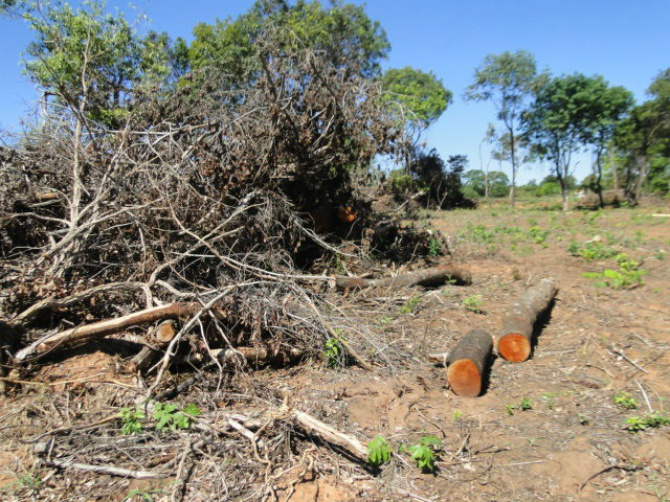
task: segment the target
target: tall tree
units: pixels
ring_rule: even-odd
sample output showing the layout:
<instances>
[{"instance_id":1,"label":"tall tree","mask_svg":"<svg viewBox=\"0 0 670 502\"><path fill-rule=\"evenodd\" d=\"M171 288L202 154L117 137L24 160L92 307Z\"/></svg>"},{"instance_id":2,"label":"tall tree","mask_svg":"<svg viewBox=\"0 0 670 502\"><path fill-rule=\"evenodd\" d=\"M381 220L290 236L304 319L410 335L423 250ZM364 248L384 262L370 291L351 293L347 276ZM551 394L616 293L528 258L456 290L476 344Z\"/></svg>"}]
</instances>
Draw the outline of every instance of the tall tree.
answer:
<instances>
[{"instance_id":1,"label":"tall tree","mask_svg":"<svg viewBox=\"0 0 670 502\"><path fill-rule=\"evenodd\" d=\"M640 198L644 183L649 179L653 189L665 194L670 190L670 68L660 72L647 91L651 99L633 108L627 119L620 123L614 134L613 144L623 161L625 173L625 191L629 202L636 203Z\"/></svg>"},{"instance_id":2,"label":"tall tree","mask_svg":"<svg viewBox=\"0 0 670 502\"><path fill-rule=\"evenodd\" d=\"M590 116L586 119L589 123L585 126L583 141L593 146L596 156L593 168L595 177L594 184L599 197L601 207L605 207L602 192L603 164L603 155L612 139L617 126L626 116L634 102L632 93L621 86L609 87L602 77L598 76L593 79L591 87L591 97L592 103L589 109Z\"/></svg>"},{"instance_id":3,"label":"tall tree","mask_svg":"<svg viewBox=\"0 0 670 502\"><path fill-rule=\"evenodd\" d=\"M563 209L567 211L569 207L569 177L572 173L571 156L592 141L599 113L604 109L603 101L606 94L602 91L606 88L601 77L588 77L582 74L577 73L554 78L537 89L534 102L528 113L524 115L525 133L532 143L539 156L552 161L554 165L554 173L561 187L561 193L563 200Z\"/></svg>"},{"instance_id":4,"label":"tall tree","mask_svg":"<svg viewBox=\"0 0 670 502\"><path fill-rule=\"evenodd\" d=\"M523 111L538 81L537 66L533 55L526 51L511 52L507 51L497 55L491 54L487 55L482 65L475 70L474 81L467 89L465 96L467 100L484 101L492 101L496 107L497 117L504 125L509 142L510 160L512 168L512 181L510 191L510 202L513 207L515 200L516 177L519 163L518 156L518 134Z\"/></svg>"}]
</instances>

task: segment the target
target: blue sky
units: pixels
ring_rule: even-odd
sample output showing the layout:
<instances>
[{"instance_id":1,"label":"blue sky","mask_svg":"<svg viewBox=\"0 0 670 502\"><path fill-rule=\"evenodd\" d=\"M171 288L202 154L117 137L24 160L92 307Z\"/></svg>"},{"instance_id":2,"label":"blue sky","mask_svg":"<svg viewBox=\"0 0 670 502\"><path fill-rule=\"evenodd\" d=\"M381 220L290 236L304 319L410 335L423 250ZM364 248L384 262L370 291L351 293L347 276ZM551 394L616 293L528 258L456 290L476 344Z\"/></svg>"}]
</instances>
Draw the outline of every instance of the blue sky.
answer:
<instances>
[{"instance_id":1,"label":"blue sky","mask_svg":"<svg viewBox=\"0 0 670 502\"><path fill-rule=\"evenodd\" d=\"M370 0L365 2L368 15L382 24L392 45L390 56L384 67L411 66L425 71L432 70L454 94L454 102L426 136L429 145L435 147L443 157L456 154L467 154L471 168L480 168L479 146L489 122L495 122L494 110L488 103L467 103L462 100L463 92L472 79L474 70L487 54L524 49L535 55L540 69L548 69L554 74L581 72L588 75L600 74L613 85L622 85L633 92L638 102L645 100L645 90L659 71L670 66L670 0L649 0L642 2L627 0L416 0L412 2L396 0ZM31 40L30 31L20 22L0 18L0 76L0 128L16 129L36 98L33 86L21 75L20 54ZM200 21L211 22L216 18L235 17L252 6L253 0L135 0L136 12L147 14L154 29L190 39L193 26ZM540 179L549 174L549 166L521 167L519 180ZM576 175L580 179L590 172L590 155L576 156ZM128 13L128 1L109 1L109 8L120 7ZM484 164L489 155L484 148Z\"/></svg>"}]
</instances>

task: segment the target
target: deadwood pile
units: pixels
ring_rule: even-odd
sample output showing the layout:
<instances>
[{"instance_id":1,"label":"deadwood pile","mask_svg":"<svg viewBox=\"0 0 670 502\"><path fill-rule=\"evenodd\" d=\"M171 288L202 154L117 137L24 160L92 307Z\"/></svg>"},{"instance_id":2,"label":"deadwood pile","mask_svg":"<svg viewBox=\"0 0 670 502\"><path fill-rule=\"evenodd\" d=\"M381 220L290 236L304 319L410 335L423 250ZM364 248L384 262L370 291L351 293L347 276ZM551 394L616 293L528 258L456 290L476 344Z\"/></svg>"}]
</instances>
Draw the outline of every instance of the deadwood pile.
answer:
<instances>
[{"instance_id":1,"label":"deadwood pile","mask_svg":"<svg viewBox=\"0 0 670 502\"><path fill-rule=\"evenodd\" d=\"M175 478L173 499L183 498L187 477L216 475L197 471L241 450L259 461L231 487L219 487L232 498L265 499L295 451L293 443L316 437L346 457L365 463L368 455L362 441L293 406L288 398L235 379L252 368L319 360L327 341L337 344L340 361L372 370L384 363L383 357L364 350L372 341L354 332L341 337L344 315L338 310L335 272L339 257L346 256L362 272L369 270L370 255L392 267L429 253L429 233L404 229L393 216L376 214L352 178L357 166L368 166L375 155L398 153L405 145L396 123L380 111L378 85L347 69L333 68L311 51L287 60L269 46L262 51L261 72L253 87L223 93L217 84L184 89L165 101L143 96L123 127L111 131L75 108L46 101L44 121L17 140L12 148L0 147L0 290L0 382L5 393L18 392L40 368L57 364L74 355L101 350L123 355L123 371L136 376L137 387L121 384L116 403L131 415L88 416L21 440L33 446L36 463L83 476L92 473L140 479ZM205 393L224 390L231 396L222 413L219 404L199 415L179 415L191 432L165 440L146 431L133 438L119 431L120 424L166 412L164 403L194 389L199 389L203 411L212 402ZM380 279L378 284L396 288L470 281L469 272L453 267Z\"/></svg>"}]
</instances>

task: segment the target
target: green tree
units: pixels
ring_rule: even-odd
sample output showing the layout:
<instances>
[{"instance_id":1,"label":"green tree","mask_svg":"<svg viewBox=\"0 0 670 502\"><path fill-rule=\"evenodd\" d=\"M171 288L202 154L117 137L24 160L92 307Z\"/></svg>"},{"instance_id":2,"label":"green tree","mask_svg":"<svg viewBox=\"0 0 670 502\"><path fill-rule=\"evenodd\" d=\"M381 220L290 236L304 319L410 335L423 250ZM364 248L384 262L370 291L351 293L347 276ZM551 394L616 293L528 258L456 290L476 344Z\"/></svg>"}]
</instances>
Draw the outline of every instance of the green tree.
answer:
<instances>
[{"instance_id":1,"label":"green tree","mask_svg":"<svg viewBox=\"0 0 670 502\"><path fill-rule=\"evenodd\" d=\"M613 135L613 145L618 154L613 155L614 160L621 159L624 166L626 182L626 194L629 202L636 203L639 199L645 182L649 181L652 189L666 194L670 188L670 68L660 72L647 91L651 99L633 108L626 120L620 122Z\"/></svg>"},{"instance_id":2,"label":"green tree","mask_svg":"<svg viewBox=\"0 0 670 502\"><path fill-rule=\"evenodd\" d=\"M490 196L498 198L503 197L508 194L510 185L509 177L503 171L489 171L488 176L489 192ZM479 197L486 197L486 190L487 176L484 171L477 169L466 171L463 175L463 182L464 188L471 188Z\"/></svg>"},{"instance_id":3,"label":"green tree","mask_svg":"<svg viewBox=\"0 0 670 502\"><path fill-rule=\"evenodd\" d=\"M554 166L554 174L560 185L564 211L569 209L569 177L572 173L571 156L592 141L592 132L595 126L594 121L602 107L602 77L588 77L582 74L576 73L553 78L537 89L534 102L529 111L524 117L526 133L538 155L553 162Z\"/></svg>"},{"instance_id":4,"label":"green tree","mask_svg":"<svg viewBox=\"0 0 670 502\"><path fill-rule=\"evenodd\" d=\"M400 116L402 121L418 131L427 128L439 118L452 101L452 94L432 72L427 73L408 67L400 69L390 69L385 72L382 78L382 84L384 91L384 100L392 112Z\"/></svg>"},{"instance_id":5,"label":"green tree","mask_svg":"<svg viewBox=\"0 0 670 502\"><path fill-rule=\"evenodd\" d=\"M191 66L202 78L211 78L213 73L223 79L222 85L229 87L243 86L256 79L260 74L259 41L271 34L273 43L287 54L306 49L315 50L325 54L330 64L337 68L368 77L380 74L380 61L386 57L390 48L386 35L380 24L367 16L363 7L334 0L327 9L317 0L309 1L299 0L294 3L284 0L258 0L249 11L236 19L216 20L214 24L200 23L194 29L194 39L189 48L189 58Z\"/></svg>"},{"instance_id":6,"label":"green tree","mask_svg":"<svg viewBox=\"0 0 670 502\"><path fill-rule=\"evenodd\" d=\"M518 51L514 53L507 51L497 55L491 54L487 55L482 65L475 70L474 81L467 89L465 96L467 100L484 101L492 101L496 107L497 117L504 124L509 144L509 157L512 167L512 180L510 192L510 203L514 206L515 198L516 177L519 165L518 152L518 135L523 111L538 81L537 67L533 55L525 51Z\"/></svg>"},{"instance_id":7,"label":"green tree","mask_svg":"<svg viewBox=\"0 0 670 502\"><path fill-rule=\"evenodd\" d=\"M584 131L583 141L591 145L594 149L596 157L593 167L594 171L593 187L598 194L601 207L604 207L602 192L603 166L603 156L608 145L612 140L617 126L625 117L633 105L633 97L631 92L622 87L609 87L602 77L596 76L590 86L590 98L592 102L588 109L589 117L585 118L588 123Z\"/></svg>"}]
</instances>

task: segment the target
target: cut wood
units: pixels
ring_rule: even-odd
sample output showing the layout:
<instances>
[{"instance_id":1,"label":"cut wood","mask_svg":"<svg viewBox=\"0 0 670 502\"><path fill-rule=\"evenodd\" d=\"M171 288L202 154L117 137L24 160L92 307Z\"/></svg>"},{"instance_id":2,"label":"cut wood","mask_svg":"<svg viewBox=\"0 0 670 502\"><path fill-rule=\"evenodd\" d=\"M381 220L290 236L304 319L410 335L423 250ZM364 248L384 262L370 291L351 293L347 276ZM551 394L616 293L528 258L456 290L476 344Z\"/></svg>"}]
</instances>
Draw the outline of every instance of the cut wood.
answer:
<instances>
[{"instance_id":1,"label":"cut wood","mask_svg":"<svg viewBox=\"0 0 670 502\"><path fill-rule=\"evenodd\" d=\"M143 370L151 366L157 360L161 353L168 345L177 334L177 323L173 320L167 320L161 322L155 329L151 331L148 338L151 345L145 345L139 353L134 356L131 362L137 370Z\"/></svg>"},{"instance_id":2,"label":"cut wood","mask_svg":"<svg viewBox=\"0 0 670 502\"><path fill-rule=\"evenodd\" d=\"M510 362L522 362L528 359L531 353L533 329L534 325L541 313L548 308L557 292L556 282L550 278L545 278L526 290L520 299L515 302L507 312L503 320L502 333L497 346L498 354Z\"/></svg>"},{"instance_id":3,"label":"cut wood","mask_svg":"<svg viewBox=\"0 0 670 502\"><path fill-rule=\"evenodd\" d=\"M487 369L493 343L489 333L481 329L473 329L465 335L447 357L448 368L447 373L447 379L449 386L458 396L475 397L481 394L485 373Z\"/></svg>"},{"instance_id":4,"label":"cut wood","mask_svg":"<svg viewBox=\"0 0 670 502\"><path fill-rule=\"evenodd\" d=\"M216 349L211 352L222 362L232 363L241 361L247 364L254 365L260 365L269 364L281 366L286 366L300 360L305 353L300 349L271 344L266 346L252 347L238 347L234 349L218 350Z\"/></svg>"},{"instance_id":5,"label":"cut wood","mask_svg":"<svg viewBox=\"0 0 670 502\"><path fill-rule=\"evenodd\" d=\"M370 288L380 288L397 289L415 286L430 287L438 287L454 280L457 284L468 285L472 283L471 273L465 269L450 265L446 265L400 275L393 277L375 279L371 279L359 277L337 277L335 281L336 289L341 290L363 289Z\"/></svg>"},{"instance_id":6,"label":"cut wood","mask_svg":"<svg viewBox=\"0 0 670 502\"><path fill-rule=\"evenodd\" d=\"M43 355L61 346L68 346L105 337L119 332L132 326L154 322L165 319L190 316L202 309L202 305L198 302L177 302L168 305L147 309L121 317L102 321L65 330L45 337L22 349L16 353L15 358L16 362L23 362Z\"/></svg>"}]
</instances>

